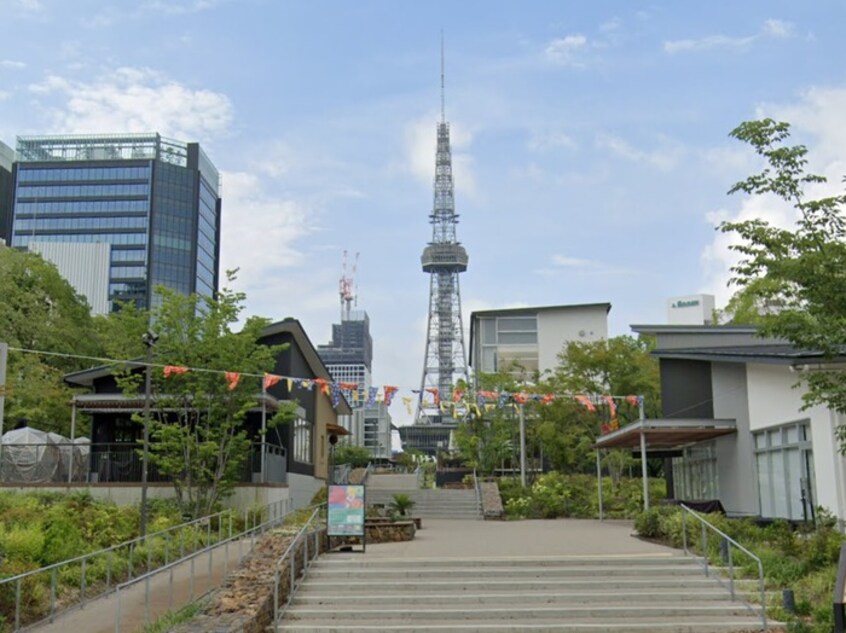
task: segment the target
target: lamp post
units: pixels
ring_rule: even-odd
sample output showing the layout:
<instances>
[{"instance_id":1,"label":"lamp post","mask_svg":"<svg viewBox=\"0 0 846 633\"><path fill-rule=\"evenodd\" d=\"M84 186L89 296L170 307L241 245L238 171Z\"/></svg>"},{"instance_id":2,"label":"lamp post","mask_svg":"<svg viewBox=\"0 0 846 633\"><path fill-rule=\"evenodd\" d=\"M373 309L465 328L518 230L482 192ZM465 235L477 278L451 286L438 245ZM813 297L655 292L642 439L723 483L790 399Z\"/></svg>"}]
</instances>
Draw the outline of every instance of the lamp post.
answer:
<instances>
[{"instance_id":1,"label":"lamp post","mask_svg":"<svg viewBox=\"0 0 846 633\"><path fill-rule=\"evenodd\" d=\"M141 485L140 534L142 538L146 536L147 520L148 455L149 449L150 406L151 396L151 371L153 356L153 347L159 336L149 330L142 335L142 340L146 348L145 379L144 417L143 436L142 459Z\"/></svg>"}]
</instances>

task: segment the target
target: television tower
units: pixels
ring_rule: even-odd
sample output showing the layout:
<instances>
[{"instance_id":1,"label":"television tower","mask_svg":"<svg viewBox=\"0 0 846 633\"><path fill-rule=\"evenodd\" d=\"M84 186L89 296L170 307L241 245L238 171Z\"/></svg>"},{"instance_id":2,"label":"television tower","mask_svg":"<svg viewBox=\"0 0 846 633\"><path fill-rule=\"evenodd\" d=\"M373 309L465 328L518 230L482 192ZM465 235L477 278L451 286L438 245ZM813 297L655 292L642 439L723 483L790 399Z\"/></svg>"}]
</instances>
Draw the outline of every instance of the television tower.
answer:
<instances>
[{"instance_id":1,"label":"television tower","mask_svg":"<svg viewBox=\"0 0 846 633\"><path fill-rule=\"evenodd\" d=\"M458 216L455 212L449 125L445 118L444 87L444 50L442 37L441 44L441 119L437 126L437 143L433 209L429 219L433 229L431 240L424 249L421 258L422 270L430 275L429 306L425 357L415 420L415 424L440 424L454 422L448 416L444 416L435 404L437 400L451 401L456 378L468 379L467 366L462 323L459 274L467 270L468 256L464 247L456 239Z\"/></svg>"}]
</instances>

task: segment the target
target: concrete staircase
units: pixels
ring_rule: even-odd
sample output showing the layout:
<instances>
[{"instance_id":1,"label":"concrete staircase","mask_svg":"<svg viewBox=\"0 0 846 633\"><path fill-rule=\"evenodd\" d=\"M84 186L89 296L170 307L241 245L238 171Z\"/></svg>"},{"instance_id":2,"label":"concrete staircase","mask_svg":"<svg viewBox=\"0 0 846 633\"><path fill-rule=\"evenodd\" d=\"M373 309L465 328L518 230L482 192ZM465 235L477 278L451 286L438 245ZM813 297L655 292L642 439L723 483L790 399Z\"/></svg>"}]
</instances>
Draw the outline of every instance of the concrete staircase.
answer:
<instances>
[{"instance_id":1,"label":"concrete staircase","mask_svg":"<svg viewBox=\"0 0 846 633\"><path fill-rule=\"evenodd\" d=\"M437 559L415 558L369 558L365 555L329 554L318 558L278 628L289 633L368 632L400 631L424 633L437 632L517 633L522 631L579 633L607 631L718 633L758 631L762 621L742 601L732 602L727 590L705 575L692 559L674 555L623 556L602 557Z\"/></svg>"},{"instance_id":2,"label":"concrete staircase","mask_svg":"<svg viewBox=\"0 0 846 633\"><path fill-rule=\"evenodd\" d=\"M393 499L393 495L398 493L407 495L416 503L411 513L414 517L452 519L482 519L482 513L474 490L432 489L419 489L416 475L395 474L381 475L370 475L367 482L366 499L368 505L381 505L387 508Z\"/></svg>"}]
</instances>

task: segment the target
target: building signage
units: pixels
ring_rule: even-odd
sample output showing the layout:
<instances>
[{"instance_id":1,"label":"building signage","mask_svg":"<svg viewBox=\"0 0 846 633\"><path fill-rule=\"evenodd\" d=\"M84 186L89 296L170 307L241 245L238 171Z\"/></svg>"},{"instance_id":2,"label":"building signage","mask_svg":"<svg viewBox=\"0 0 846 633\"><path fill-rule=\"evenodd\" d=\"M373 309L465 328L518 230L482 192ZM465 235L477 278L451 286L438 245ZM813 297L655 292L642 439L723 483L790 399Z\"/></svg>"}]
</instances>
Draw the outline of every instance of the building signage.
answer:
<instances>
[{"instance_id":1,"label":"building signage","mask_svg":"<svg viewBox=\"0 0 846 633\"><path fill-rule=\"evenodd\" d=\"M365 485L330 485L328 491L327 536L364 536L365 504Z\"/></svg>"},{"instance_id":2,"label":"building signage","mask_svg":"<svg viewBox=\"0 0 846 633\"><path fill-rule=\"evenodd\" d=\"M679 300L672 303L671 306L673 308L682 308L695 307L700 305L700 301L697 299L695 300Z\"/></svg>"}]
</instances>

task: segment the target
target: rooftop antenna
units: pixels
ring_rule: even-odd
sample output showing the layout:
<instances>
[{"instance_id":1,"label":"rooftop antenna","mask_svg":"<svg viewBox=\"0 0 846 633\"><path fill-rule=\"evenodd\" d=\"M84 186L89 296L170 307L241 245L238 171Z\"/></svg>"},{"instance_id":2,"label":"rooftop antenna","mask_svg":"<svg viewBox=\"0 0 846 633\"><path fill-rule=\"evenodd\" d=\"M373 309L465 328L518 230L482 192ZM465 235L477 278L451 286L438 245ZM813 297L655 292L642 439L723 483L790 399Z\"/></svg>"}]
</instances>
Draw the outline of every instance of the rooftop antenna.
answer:
<instances>
[{"instance_id":1,"label":"rooftop antenna","mask_svg":"<svg viewBox=\"0 0 846 633\"><path fill-rule=\"evenodd\" d=\"M342 263L342 273L339 284L339 291L341 307L341 321L349 320L351 308L354 301L357 306L357 297L353 290L354 279L357 268L359 253L356 253L352 267L350 276L347 276L347 262L348 252L344 249Z\"/></svg>"},{"instance_id":2,"label":"rooftop antenna","mask_svg":"<svg viewBox=\"0 0 846 633\"><path fill-rule=\"evenodd\" d=\"M445 123L445 79L444 81L445 73L445 65L444 42L444 37L443 30L441 30L441 123Z\"/></svg>"}]
</instances>

